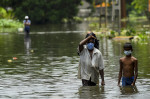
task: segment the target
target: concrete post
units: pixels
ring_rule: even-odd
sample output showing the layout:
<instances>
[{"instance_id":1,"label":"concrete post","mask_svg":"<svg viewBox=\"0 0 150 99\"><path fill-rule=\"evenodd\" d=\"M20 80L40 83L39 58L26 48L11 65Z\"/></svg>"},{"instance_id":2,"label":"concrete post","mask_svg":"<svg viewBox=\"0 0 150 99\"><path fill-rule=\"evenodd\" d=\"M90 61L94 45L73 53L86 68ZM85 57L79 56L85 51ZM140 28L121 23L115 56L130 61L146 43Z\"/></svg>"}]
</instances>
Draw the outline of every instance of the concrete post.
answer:
<instances>
[{"instance_id":1,"label":"concrete post","mask_svg":"<svg viewBox=\"0 0 150 99\"><path fill-rule=\"evenodd\" d=\"M108 0L105 0L105 28L107 28L107 6Z\"/></svg>"}]
</instances>

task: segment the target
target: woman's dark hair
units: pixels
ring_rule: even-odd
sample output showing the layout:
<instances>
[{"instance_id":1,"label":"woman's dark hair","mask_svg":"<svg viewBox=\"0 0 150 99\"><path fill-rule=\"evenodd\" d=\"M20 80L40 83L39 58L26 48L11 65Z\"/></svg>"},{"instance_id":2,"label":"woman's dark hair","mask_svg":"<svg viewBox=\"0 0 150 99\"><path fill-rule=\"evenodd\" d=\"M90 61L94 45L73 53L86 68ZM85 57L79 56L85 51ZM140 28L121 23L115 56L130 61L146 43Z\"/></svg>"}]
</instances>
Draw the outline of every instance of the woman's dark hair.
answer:
<instances>
[{"instance_id":1,"label":"woman's dark hair","mask_svg":"<svg viewBox=\"0 0 150 99\"><path fill-rule=\"evenodd\" d=\"M99 49L99 39L98 41L96 35L92 32L90 33L88 33L85 38L86 38L91 35L95 37L96 39L95 40L94 47L98 49Z\"/></svg>"}]
</instances>

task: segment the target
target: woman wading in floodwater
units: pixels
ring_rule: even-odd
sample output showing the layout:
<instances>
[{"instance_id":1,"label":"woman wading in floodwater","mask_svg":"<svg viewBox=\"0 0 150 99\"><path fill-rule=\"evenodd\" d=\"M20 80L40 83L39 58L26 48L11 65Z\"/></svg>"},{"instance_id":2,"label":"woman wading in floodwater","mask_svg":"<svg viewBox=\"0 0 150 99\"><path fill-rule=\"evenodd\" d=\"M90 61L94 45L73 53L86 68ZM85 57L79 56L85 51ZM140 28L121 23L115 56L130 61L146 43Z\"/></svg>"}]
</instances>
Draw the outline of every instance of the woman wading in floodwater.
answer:
<instances>
[{"instance_id":1,"label":"woman wading in floodwater","mask_svg":"<svg viewBox=\"0 0 150 99\"><path fill-rule=\"evenodd\" d=\"M101 80L101 85L105 85L104 78L104 65L103 58L101 52L97 49L98 47L96 43L98 42L95 34L91 32L86 35L86 38L79 43L79 48L78 46L80 58L78 70L78 78L83 80L82 81L83 86L96 86L94 85L99 84L99 73L101 77L102 82Z\"/></svg>"}]
</instances>

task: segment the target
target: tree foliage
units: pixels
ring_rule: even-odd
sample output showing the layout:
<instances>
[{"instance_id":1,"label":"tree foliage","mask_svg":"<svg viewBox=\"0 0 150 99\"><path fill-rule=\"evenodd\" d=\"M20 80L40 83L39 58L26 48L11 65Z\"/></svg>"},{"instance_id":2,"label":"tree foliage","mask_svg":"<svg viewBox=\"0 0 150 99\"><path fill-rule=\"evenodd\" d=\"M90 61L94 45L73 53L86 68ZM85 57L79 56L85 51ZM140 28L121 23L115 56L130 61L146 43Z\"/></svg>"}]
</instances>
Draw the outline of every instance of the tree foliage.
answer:
<instances>
[{"instance_id":1,"label":"tree foliage","mask_svg":"<svg viewBox=\"0 0 150 99\"><path fill-rule=\"evenodd\" d=\"M144 10L144 12L148 10L148 0L133 0L132 5L134 5L134 8L138 10L139 13L143 12Z\"/></svg>"},{"instance_id":2,"label":"tree foliage","mask_svg":"<svg viewBox=\"0 0 150 99\"><path fill-rule=\"evenodd\" d=\"M6 10L4 8L0 7L0 18L4 18L7 14Z\"/></svg>"},{"instance_id":3,"label":"tree foliage","mask_svg":"<svg viewBox=\"0 0 150 99\"><path fill-rule=\"evenodd\" d=\"M7 10L1 7L0 8L0 19L4 19L3 18L7 19L11 19L15 16L14 15L11 9L9 9Z\"/></svg>"},{"instance_id":4,"label":"tree foliage","mask_svg":"<svg viewBox=\"0 0 150 99\"><path fill-rule=\"evenodd\" d=\"M34 24L35 23L45 23L49 22L56 23L61 22L63 18L65 18L69 20L73 19L73 17L77 15L78 9L78 5L80 4L81 0L1 0L0 2L0 6L4 7L4 8L8 7L12 7L15 15L18 19L23 20L25 15L28 15Z\"/></svg>"},{"instance_id":5,"label":"tree foliage","mask_svg":"<svg viewBox=\"0 0 150 99\"><path fill-rule=\"evenodd\" d=\"M132 6L133 4L135 9L136 9L137 13L144 14L146 15L149 20L150 20L150 12L148 12L148 1L150 0L135 0L132 2Z\"/></svg>"},{"instance_id":6,"label":"tree foliage","mask_svg":"<svg viewBox=\"0 0 150 99\"><path fill-rule=\"evenodd\" d=\"M87 2L92 4L94 1L95 0L86 0Z\"/></svg>"}]
</instances>

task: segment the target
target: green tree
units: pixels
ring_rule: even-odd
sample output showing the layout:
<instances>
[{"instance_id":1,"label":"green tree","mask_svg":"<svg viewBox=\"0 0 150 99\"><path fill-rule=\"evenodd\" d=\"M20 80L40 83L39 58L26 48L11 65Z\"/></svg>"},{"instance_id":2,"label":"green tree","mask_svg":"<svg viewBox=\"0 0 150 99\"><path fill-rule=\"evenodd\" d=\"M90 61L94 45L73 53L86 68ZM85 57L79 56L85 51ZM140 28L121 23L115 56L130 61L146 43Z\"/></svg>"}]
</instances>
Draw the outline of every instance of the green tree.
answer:
<instances>
[{"instance_id":1,"label":"green tree","mask_svg":"<svg viewBox=\"0 0 150 99\"><path fill-rule=\"evenodd\" d=\"M69 20L72 20L74 16L76 16L78 12L78 5L80 4L81 0L1 0L0 2L0 6L4 7L4 8L8 7L12 7L14 12L15 16L21 20L23 20L25 15L28 15L34 24L35 23L48 23L46 22L56 23L60 22L65 18Z\"/></svg>"},{"instance_id":2,"label":"green tree","mask_svg":"<svg viewBox=\"0 0 150 99\"><path fill-rule=\"evenodd\" d=\"M133 0L132 5L134 5L134 8L138 10L139 14L140 13L144 11L147 11L148 9L148 0Z\"/></svg>"},{"instance_id":3,"label":"green tree","mask_svg":"<svg viewBox=\"0 0 150 99\"><path fill-rule=\"evenodd\" d=\"M92 4L95 0L86 0L87 2Z\"/></svg>"},{"instance_id":4,"label":"green tree","mask_svg":"<svg viewBox=\"0 0 150 99\"><path fill-rule=\"evenodd\" d=\"M148 0L133 0L132 4L138 13L144 13L149 19L149 15L150 15L148 11Z\"/></svg>"},{"instance_id":5,"label":"green tree","mask_svg":"<svg viewBox=\"0 0 150 99\"><path fill-rule=\"evenodd\" d=\"M0 19L6 17L7 13L5 9L1 7L0 8Z\"/></svg>"}]
</instances>

